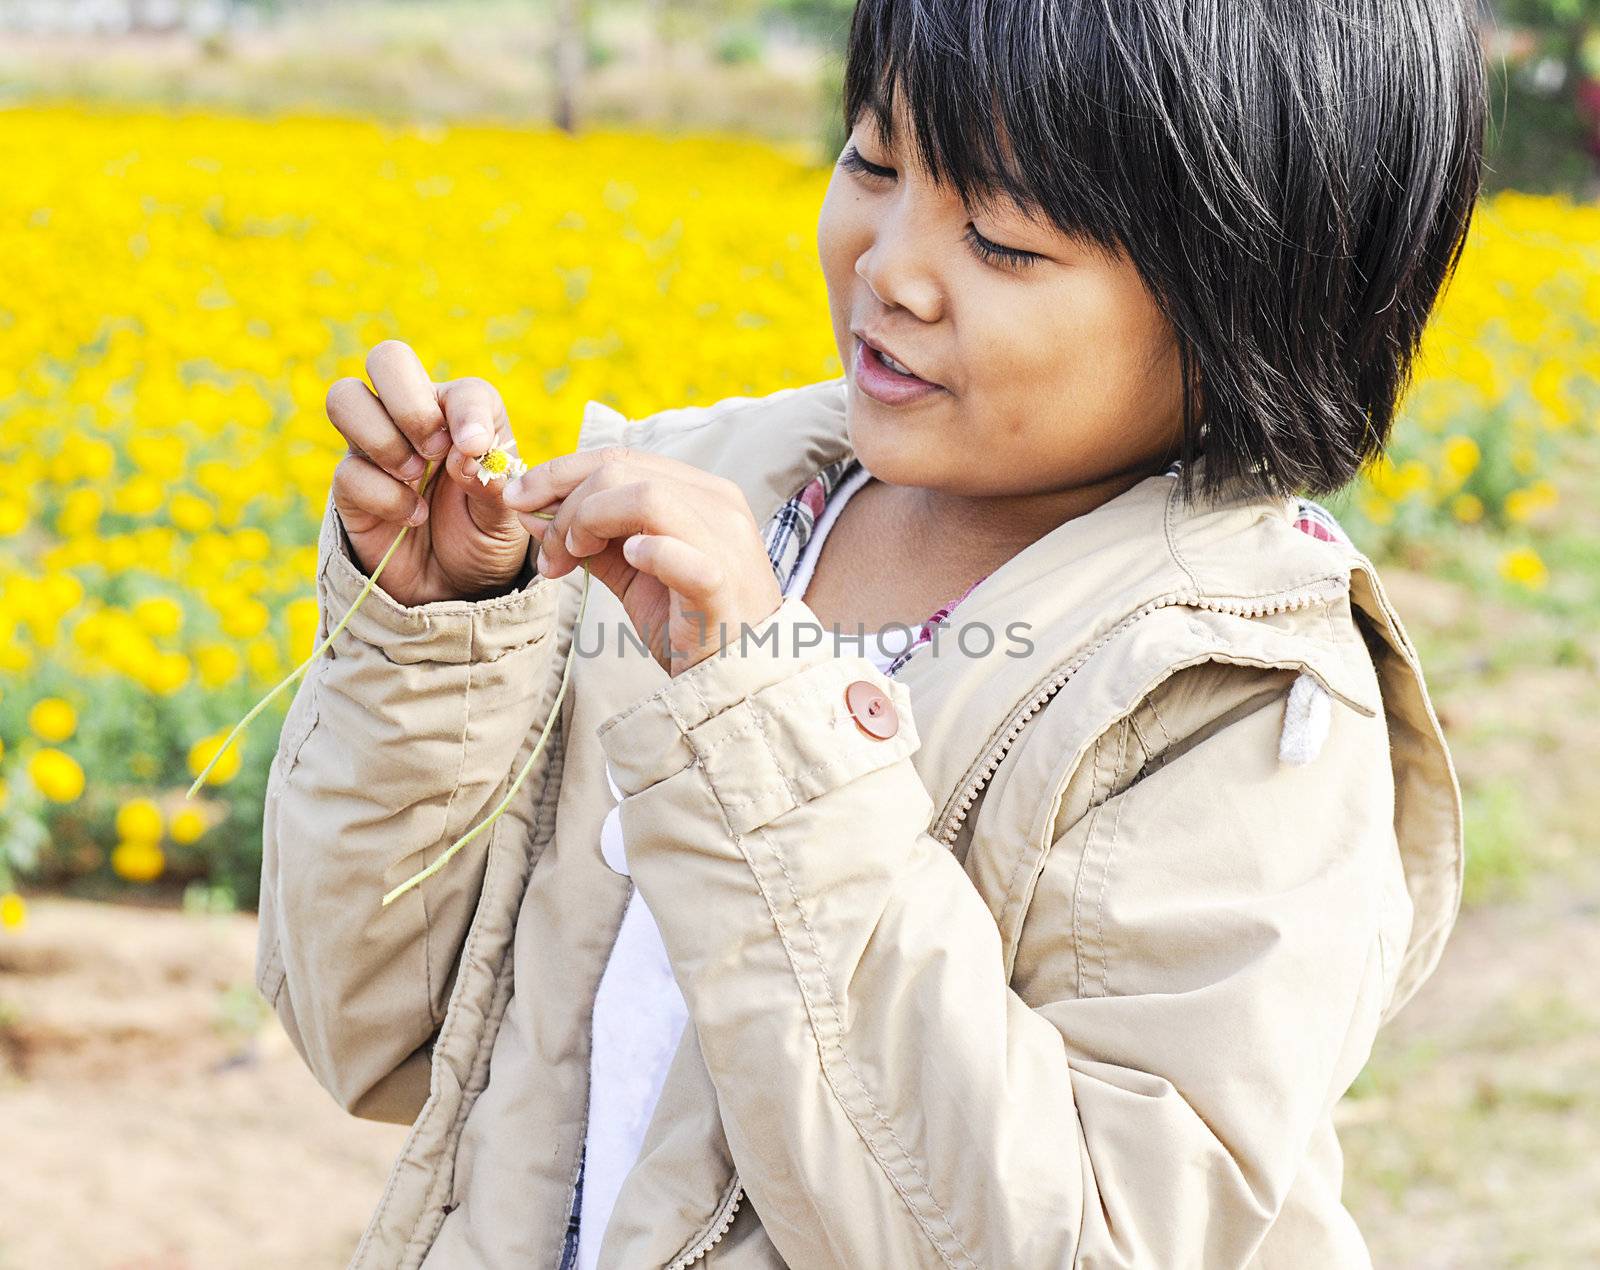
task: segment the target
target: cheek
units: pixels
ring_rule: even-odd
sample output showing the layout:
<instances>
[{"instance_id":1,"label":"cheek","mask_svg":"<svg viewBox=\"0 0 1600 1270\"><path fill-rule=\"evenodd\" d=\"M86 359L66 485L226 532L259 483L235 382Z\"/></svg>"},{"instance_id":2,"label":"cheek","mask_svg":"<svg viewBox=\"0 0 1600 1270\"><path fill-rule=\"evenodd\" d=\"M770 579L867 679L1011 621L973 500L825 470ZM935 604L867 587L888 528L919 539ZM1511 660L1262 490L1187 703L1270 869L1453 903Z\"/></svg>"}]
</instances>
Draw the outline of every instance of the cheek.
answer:
<instances>
[{"instance_id":1,"label":"cheek","mask_svg":"<svg viewBox=\"0 0 1600 1270\"><path fill-rule=\"evenodd\" d=\"M1072 447L1088 445L1095 458L1121 458L1111 452L1123 443L1141 450L1148 442L1145 431L1164 434L1175 401L1176 355L1167 326L1143 289L1131 289L1120 275L1109 277L1072 265L1045 285L998 284L972 277L957 293L963 297L956 325L973 406L982 401L983 414L1001 434L1034 448L1039 442L1034 430L1040 420L1071 423L1070 430L1051 433ZM1079 465L1089 457L1080 453L1072 460Z\"/></svg>"},{"instance_id":2,"label":"cheek","mask_svg":"<svg viewBox=\"0 0 1600 1270\"><path fill-rule=\"evenodd\" d=\"M848 200L839 193L834 182L830 183L819 210L817 226L817 245L819 261L831 289L840 279L840 275L848 268L854 257L848 256L850 239L854 233Z\"/></svg>"},{"instance_id":3,"label":"cheek","mask_svg":"<svg viewBox=\"0 0 1600 1270\"><path fill-rule=\"evenodd\" d=\"M1138 389L1159 346L1160 318L1145 297L1089 270L1075 266L1061 270L1046 285L993 287L983 303L983 321L967 324L982 331L980 359L992 384L1010 384L1014 392L1060 394L1085 403L1102 396L1121 397ZM967 294L982 299L982 289L973 288Z\"/></svg>"}]
</instances>

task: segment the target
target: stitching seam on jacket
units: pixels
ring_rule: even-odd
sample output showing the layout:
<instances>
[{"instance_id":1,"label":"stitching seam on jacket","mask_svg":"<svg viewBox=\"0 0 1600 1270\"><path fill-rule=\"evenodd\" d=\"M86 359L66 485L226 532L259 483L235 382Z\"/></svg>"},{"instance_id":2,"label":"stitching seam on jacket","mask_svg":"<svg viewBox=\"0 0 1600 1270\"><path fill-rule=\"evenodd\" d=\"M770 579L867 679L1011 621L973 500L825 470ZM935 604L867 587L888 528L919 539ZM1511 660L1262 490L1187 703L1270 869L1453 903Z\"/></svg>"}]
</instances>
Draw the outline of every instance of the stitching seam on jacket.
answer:
<instances>
[{"instance_id":1,"label":"stitching seam on jacket","mask_svg":"<svg viewBox=\"0 0 1600 1270\"><path fill-rule=\"evenodd\" d=\"M1195 591L1200 592L1204 590L1178 547L1174 531L1174 506L1177 499L1178 482L1174 481L1164 505L1163 520L1164 535L1171 555L1189 581Z\"/></svg>"},{"instance_id":2,"label":"stitching seam on jacket","mask_svg":"<svg viewBox=\"0 0 1600 1270\"><path fill-rule=\"evenodd\" d=\"M790 773L782 764L769 738L761 711L752 711L754 719L723 735L708 745L694 747L703 763L724 747L749 736L758 737L772 761L773 769L783 781L790 801L784 811L800 806L808 801L793 784ZM792 774L801 777L814 777L836 770L852 771L859 749L846 749ZM884 762L852 773L859 776L874 771L905 756L902 747L894 745L892 737L888 743L878 742ZM714 790L724 808L745 807L768 800L768 794L758 794L748 797L729 796Z\"/></svg>"},{"instance_id":3,"label":"stitching seam on jacket","mask_svg":"<svg viewBox=\"0 0 1600 1270\"><path fill-rule=\"evenodd\" d=\"M1157 689L1152 689L1150 693L1146 694L1145 702L1150 712L1161 732L1164 744L1163 748L1169 748L1173 743L1173 739L1158 711L1155 701L1156 692L1161 685L1157 685Z\"/></svg>"},{"instance_id":4,"label":"stitching seam on jacket","mask_svg":"<svg viewBox=\"0 0 1600 1270\"><path fill-rule=\"evenodd\" d=\"M815 969L826 996L834 1032L827 1042L838 1053L879 1125L886 1130L957 1249L971 1266L977 1265L953 1228L945 1211L934 1197L925 1176L872 1095L843 1043L844 1029L833 988L812 927L782 853L765 830L758 829L747 837L759 840L776 861L787 885L791 902L810 943ZM841 1107L920 1226L947 1265L957 1265L911 1197L903 1183L893 1172L839 1091L823 1058L824 1074ZM796 982L819 1043L824 1039L816 1027L815 1007L797 966L795 951L782 919L747 851L745 855L789 955ZM734 834L735 840L742 843L747 835Z\"/></svg>"},{"instance_id":5,"label":"stitching seam on jacket","mask_svg":"<svg viewBox=\"0 0 1600 1270\"><path fill-rule=\"evenodd\" d=\"M1102 786L1101 766L1105 747L1105 735L1103 731L1095 740L1091 766L1092 782L1090 794L1093 804L1086 827L1084 843L1074 884L1072 900L1076 990L1080 1000L1087 995L1085 991L1086 975L1085 964L1093 950L1086 948L1083 931L1083 893L1092 865L1096 830L1105 799L1099 796ZM1008 895L1016 875L1015 868L1007 884Z\"/></svg>"},{"instance_id":6,"label":"stitching seam on jacket","mask_svg":"<svg viewBox=\"0 0 1600 1270\"><path fill-rule=\"evenodd\" d=\"M748 708L753 718L762 743L770 759L773 770L777 772L784 785L788 800L788 808L797 807L804 801L784 764L780 762L777 750L770 732L770 722L765 711L758 709L752 701ZM799 775L812 776L826 766L833 766L833 760L817 765Z\"/></svg>"},{"instance_id":7,"label":"stitching seam on jacket","mask_svg":"<svg viewBox=\"0 0 1600 1270\"><path fill-rule=\"evenodd\" d=\"M712 713L709 703L705 697L698 680L685 672L683 681L685 686L692 692L698 705L699 718L703 720L708 719Z\"/></svg>"},{"instance_id":8,"label":"stitching seam on jacket","mask_svg":"<svg viewBox=\"0 0 1600 1270\"><path fill-rule=\"evenodd\" d=\"M466 682L463 694L463 709L457 771L444 810L440 838L443 842L449 838L450 815L462 784L466 763L471 714L473 681L473 665L470 659L473 649L469 646L469 660L466 667ZM429 910L428 887L418 888L421 893L424 935L423 939L428 1015L436 1028L442 1021L442 1016L435 1017L434 1010L435 988L435 952L431 935L431 921Z\"/></svg>"},{"instance_id":9,"label":"stitching seam on jacket","mask_svg":"<svg viewBox=\"0 0 1600 1270\"><path fill-rule=\"evenodd\" d=\"M1135 788L1131 786L1115 798L1117 809L1113 819L1105 857L1102 867L1096 918L1096 945L1100 952L1101 995L1107 997L1111 996L1109 985L1109 947L1105 937L1105 902L1109 886L1109 880L1116 851L1118 831L1123 812Z\"/></svg>"}]
</instances>

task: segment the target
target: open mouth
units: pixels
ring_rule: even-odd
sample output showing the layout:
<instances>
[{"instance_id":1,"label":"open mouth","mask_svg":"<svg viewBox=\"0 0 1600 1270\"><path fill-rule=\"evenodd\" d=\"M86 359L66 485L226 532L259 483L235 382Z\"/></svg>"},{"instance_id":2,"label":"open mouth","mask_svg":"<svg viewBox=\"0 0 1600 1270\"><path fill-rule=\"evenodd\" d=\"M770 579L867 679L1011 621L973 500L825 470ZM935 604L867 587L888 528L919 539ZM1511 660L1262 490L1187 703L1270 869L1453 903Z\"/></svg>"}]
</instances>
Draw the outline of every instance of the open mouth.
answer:
<instances>
[{"instance_id":1,"label":"open mouth","mask_svg":"<svg viewBox=\"0 0 1600 1270\"><path fill-rule=\"evenodd\" d=\"M907 367L898 362L886 353L868 345L866 349L867 354L875 359L890 372L907 378L924 382Z\"/></svg>"},{"instance_id":2,"label":"open mouth","mask_svg":"<svg viewBox=\"0 0 1600 1270\"><path fill-rule=\"evenodd\" d=\"M858 388L869 396L887 404L902 404L942 391L942 385L920 377L892 356L877 349L858 336L857 343L855 377Z\"/></svg>"}]
</instances>

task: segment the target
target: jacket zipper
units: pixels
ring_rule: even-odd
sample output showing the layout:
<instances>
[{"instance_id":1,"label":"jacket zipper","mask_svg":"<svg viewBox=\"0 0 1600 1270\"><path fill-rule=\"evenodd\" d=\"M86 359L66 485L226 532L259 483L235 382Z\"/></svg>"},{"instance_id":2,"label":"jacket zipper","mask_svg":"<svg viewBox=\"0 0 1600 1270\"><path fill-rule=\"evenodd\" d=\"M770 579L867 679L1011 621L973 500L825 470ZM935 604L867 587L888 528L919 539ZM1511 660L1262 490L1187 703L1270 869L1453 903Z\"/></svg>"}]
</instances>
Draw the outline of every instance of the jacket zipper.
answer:
<instances>
[{"instance_id":1,"label":"jacket zipper","mask_svg":"<svg viewBox=\"0 0 1600 1270\"><path fill-rule=\"evenodd\" d=\"M732 1223L743 1197L743 1187L736 1170L731 1186L714 1215L710 1226L675 1259L669 1264L666 1270L681 1270L704 1257L712 1247L720 1240Z\"/></svg>"},{"instance_id":2,"label":"jacket zipper","mask_svg":"<svg viewBox=\"0 0 1600 1270\"><path fill-rule=\"evenodd\" d=\"M978 794L988 782L1029 720L1088 660L1098 649L1127 626L1159 608L1179 604L1246 617L1258 617L1299 608L1331 598L1329 588L1303 590L1289 597L1246 603L1232 603L1198 596L1191 592L1174 592L1154 599L1128 615L1054 675L1023 705L1002 737L987 753L977 775L952 797L953 809L947 812L934 837L948 848L952 846Z\"/></svg>"},{"instance_id":3,"label":"jacket zipper","mask_svg":"<svg viewBox=\"0 0 1600 1270\"><path fill-rule=\"evenodd\" d=\"M1289 596L1249 603L1232 603L1198 596L1191 592L1173 592L1152 600L1131 613L1050 678L1020 709L1005 733L986 754L977 774L951 799L955 804L934 836L946 847L951 847L974 802L1034 714L1077 672L1100 647L1131 623L1162 607L1179 604L1246 617L1259 617L1300 608L1329 599L1336 593L1329 586L1319 589L1314 586ZM742 1182L736 1169L731 1189L707 1228L666 1270L681 1270L703 1257L719 1241L731 1224L743 1196ZM1325 580L1337 584L1337 577Z\"/></svg>"}]
</instances>

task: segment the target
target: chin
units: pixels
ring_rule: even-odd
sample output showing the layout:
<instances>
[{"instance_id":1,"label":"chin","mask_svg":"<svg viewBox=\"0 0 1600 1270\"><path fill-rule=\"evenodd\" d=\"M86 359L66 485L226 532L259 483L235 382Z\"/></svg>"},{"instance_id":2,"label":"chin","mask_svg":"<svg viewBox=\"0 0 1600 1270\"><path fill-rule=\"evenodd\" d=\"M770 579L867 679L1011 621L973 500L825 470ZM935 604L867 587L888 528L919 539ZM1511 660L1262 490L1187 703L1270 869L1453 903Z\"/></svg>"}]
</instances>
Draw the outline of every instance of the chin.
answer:
<instances>
[{"instance_id":1,"label":"chin","mask_svg":"<svg viewBox=\"0 0 1600 1270\"><path fill-rule=\"evenodd\" d=\"M910 435L904 425L897 427L893 409L863 396L862 400L868 408L877 407L877 411L865 410L858 413L852 400L848 432L851 447L857 457L873 476L887 484L941 487L947 474L943 469L949 453L939 444L936 434Z\"/></svg>"}]
</instances>

